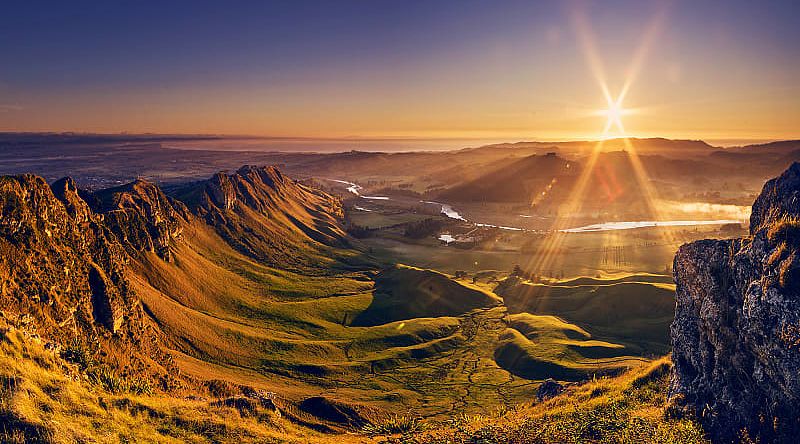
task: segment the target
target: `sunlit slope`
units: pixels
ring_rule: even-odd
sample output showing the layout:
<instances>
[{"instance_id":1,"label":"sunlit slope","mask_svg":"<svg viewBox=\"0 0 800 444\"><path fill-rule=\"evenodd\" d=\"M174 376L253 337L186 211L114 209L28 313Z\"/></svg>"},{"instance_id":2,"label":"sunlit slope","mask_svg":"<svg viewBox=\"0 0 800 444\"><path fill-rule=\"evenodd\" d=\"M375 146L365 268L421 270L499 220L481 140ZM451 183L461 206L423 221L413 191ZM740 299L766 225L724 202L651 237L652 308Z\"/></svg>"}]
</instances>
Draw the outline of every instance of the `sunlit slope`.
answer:
<instances>
[{"instance_id":1,"label":"sunlit slope","mask_svg":"<svg viewBox=\"0 0 800 444\"><path fill-rule=\"evenodd\" d=\"M296 269L316 265L316 261L324 261L335 254L331 247L344 245L344 233L339 221L342 215L340 202L330 195L298 183L287 177L274 167L260 167L246 166L231 175L220 173L207 180L180 189L174 194L210 226L231 246L245 255L280 267Z\"/></svg>"},{"instance_id":2,"label":"sunlit slope","mask_svg":"<svg viewBox=\"0 0 800 444\"><path fill-rule=\"evenodd\" d=\"M201 228L193 230L193 242L183 242L172 264L151 256L137 263L137 273L132 278L147 310L174 341L176 347L197 358L251 368L324 374L369 368L370 353L377 353L371 358L387 357L387 348L413 346L447 337L454 333L457 322L451 317L462 315L473 309L498 305L500 299L488 293L461 285L438 273L405 267L391 268L377 275L373 283L370 274L353 274L335 271L315 276L300 275L265 265L240 254L215 234Z\"/></svg>"},{"instance_id":3,"label":"sunlit slope","mask_svg":"<svg viewBox=\"0 0 800 444\"><path fill-rule=\"evenodd\" d=\"M339 203L282 177L274 170L245 168L231 176L219 175L209 181L192 185L175 194L186 200L189 214L170 217L170 211L153 212L144 225L166 249L151 249L133 257L127 275L147 314L162 333L176 363L186 375L201 380L218 379L243 383L278 393L298 405L323 393L327 403L364 404L390 411L398 406L430 415L449 412L461 405L478 405L481 398L498 404L507 399L524 399L524 380L517 380L494 362L492 354L505 312L500 299L491 292L460 283L436 271L397 266L383 269L349 243L338 224ZM475 379L506 384L499 388L489 385L476 389L472 387ZM154 203L153 199L117 198L113 201ZM161 236L164 219L169 219L171 237ZM139 193L135 186L119 193ZM145 212L157 206L136 205ZM317 420L331 427L322 416Z\"/></svg>"},{"instance_id":4,"label":"sunlit slope","mask_svg":"<svg viewBox=\"0 0 800 444\"><path fill-rule=\"evenodd\" d=\"M411 442L417 444L451 443L455 444L490 443L524 444L537 443L708 443L700 424L689 416L674 415L665 395L668 388L671 363L667 357L652 362L633 365L631 370L617 377L598 378L584 384L570 386L560 395L541 402L529 402L514 409L504 409L479 415L460 415L449 418L446 422L434 425L427 430L407 434L398 442Z\"/></svg>"},{"instance_id":5,"label":"sunlit slope","mask_svg":"<svg viewBox=\"0 0 800 444\"><path fill-rule=\"evenodd\" d=\"M510 312L517 313L525 312L546 315L555 315L580 326L597 338L622 343L634 354L663 354L669 351L669 326L673 319L674 307L674 287L669 276L643 275L632 275L627 277L608 280L583 277L569 281L550 284L529 282L513 277L499 285L495 292L502 297Z\"/></svg>"},{"instance_id":6,"label":"sunlit slope","mask_svg":"<svg viewBox=\"0 0 800 444\"><path fill-rule=\"evenodd\" d=\"M355 412L365 406L386 411L401 409L432 417L458 411L481 411L487 407L528 399L530 379L582 380L593 375L614 372L634 361L640 348L601 334L567 315L561 320L538 312L509 316L501 298L487 288L456 280L436 271L399 265L383 268L354 248L343 234L336 215L341 209L338 201L283 177L276 169L248 167L232 175L221 174L176 193L184 201L170 201L148 186L121 187L97 198L109 208L120 209L119 233L136 252L140 238L154 246L133 257L127 274L147 314L164 337L176 363L186 375L202 381L218 379L253 386L280 394L296 408L304 405L311 410L300 414L305 422L336 429L351 427L326 417L326 405L350 406ZM132 232L125 217L146 214ZM561 283L566 288L584 287L583 281ZM624 279L602 283L608 286L634 283ZM658 280L643 276L642 281Z\"/></svg>"},{"instance_id":7,"label":"sunlit slope","mask_svg":"<svg viewBox=\"0 0 800 444\"><path fill-rule=\"evenodd\" d=\"M0 417L4 426L0 430L0 441L10 443L133 442L180 443L186 442L295 443L355 443L384 442L386 437L369 437L356 432L387 429L394 417L380 415L364 407L355 407L315 395L295 408L279 398L259 398L264 394L249 385L227 387L236 395L218 392L199 397L151 393L146 386L112 373L99 372L87 380L81 377L76 365L65 362L56 352L18 330L11 330L0 321ZM402 442L427 443L528 442L669 442L704 443L702 429L690 418L676 419L669 411L665 400L670 364L664 359L639 366L616 378L599 378L586 384L567 387L566 392L547 401L532 403L528 385L529 398L512 409L494 408L489 398L480 399L485 408L478 414L464 414L460 411L436 420L425 420L424 427L404 428L390 432L404 431ZM351 433L330 435L302 426L310 416L307 411L324 414L331 423L343 418L356 419L366 425L349 428ZM405 415L405 411L394 410L396 414Z\"/></svg>"},{"instance_id":8,"label":"sunlit slope","mask_svg":"<svg viewBox=\"0 0 800 444\"><path fill-rule=\"evenodd\" d=\"M420 402L419 395L405 392L404 384L380 374L402 366L417 366L427 359L441 358L466 344L461 318L471 311L499 305L500 300L492 294L462 285L439 273L402 266L385 270L372 279L371 273L357 274L333 271L326 275L304 276L272 268L242 255L214 233L197 228L176 252L172 264L151 255L139 262L132 280L147 312L167 335L186 371L200 378L245 379L257 385L280 393L298 402L319 392L319 387L328 387L329 394L346 399L377 403L389 409L392 400L381 398L392 389L413 404ZM389 293L402 298L388 305L382 303Z\"/></svg>"},{"instance_id":9,"label":"sunlit slope","mask_svg":"<svg viewBox=\"0 0 800 444\"><path fill-rule=\"evenodd\" d=\"M519 313L507 316L508 327L499 338L500 342L495 351L495 358L500 366L517 375L530 379L539 380L549 378L560 380L583 380L589 375L615 373L641 359L626 355L630 352L623 345L610 342L595 340L583 329L553 316L539 316L526 313Z\"/></svg>"},{"instance_id":10,"label":"sunlit slope","mask_svg":"<svg viewBox=\"0 0 800 444\"><path fill-rule=\"evenodd\" d=\"M579 170L578 165L554 154L549 155L533 155L510 162L504 162L476 179L467 179L457 185L438 193L437 198L444 201L467 202L478 201L501 202L532 202L540 198L542 191L558 192L561 198L572 187Z\"/></svg>"}]
</instances>

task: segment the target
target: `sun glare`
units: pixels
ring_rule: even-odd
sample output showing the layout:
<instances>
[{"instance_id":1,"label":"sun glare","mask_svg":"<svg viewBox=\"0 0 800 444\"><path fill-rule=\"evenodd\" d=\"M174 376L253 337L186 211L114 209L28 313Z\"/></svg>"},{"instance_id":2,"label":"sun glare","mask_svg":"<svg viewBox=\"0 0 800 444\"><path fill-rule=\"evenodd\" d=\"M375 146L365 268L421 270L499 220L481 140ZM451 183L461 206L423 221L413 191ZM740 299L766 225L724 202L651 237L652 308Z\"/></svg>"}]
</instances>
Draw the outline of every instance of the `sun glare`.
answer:
<instances>
[{"instance_id":1,"label":"sun glare","mask_svg":"<svg viewBox=\"0 0 800 444\"><path fill-rule=\"evenodd\" d=\"M603 136L608 136L613 127L621 136L625 136L625 130L622 121L622 116L627 114L630 112L622 107L621 99L617 99L616 101L608 99L608 108L601 113L606 116L606 124L603 132Z\"/></svg>"}]
</instances>

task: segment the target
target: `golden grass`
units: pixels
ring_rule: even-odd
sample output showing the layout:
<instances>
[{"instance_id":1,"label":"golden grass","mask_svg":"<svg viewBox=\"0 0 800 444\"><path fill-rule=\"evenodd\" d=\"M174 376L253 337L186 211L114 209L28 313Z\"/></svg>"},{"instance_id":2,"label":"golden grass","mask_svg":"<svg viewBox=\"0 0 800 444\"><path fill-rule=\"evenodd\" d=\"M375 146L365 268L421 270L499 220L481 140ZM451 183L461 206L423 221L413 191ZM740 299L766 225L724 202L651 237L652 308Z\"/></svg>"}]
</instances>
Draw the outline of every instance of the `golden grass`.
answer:
<instances>
[{"instance_id":1,"label":"golden grass","mask_svg":"<svg viewBox=\"0 0 800 444\"><path fill-rule=\"evenodd\" d=\"M628 443L643 442L666 443L706 443L697 423L690 419L672 417L665 399L666 387L671 364L668 357L642 365L618 377L595 379L585 384L568 386L564 393L544 402L499 408L487 407L485 414L459 414L441 422L424 421L412 414L394 415L367 424L360 434L325 434L302 427L270 409L243 410L220 403L215 399L185 398L161 394L143 395L109 388L101 378L91 378L43 347L41 343L17 330L2 326L0 335L0 442L18 443L129 442L177 443L181 442L296 443L337 443L378 442L415 444L492 442L503 443ZM573 334L581 334L580 329L566 324L565 328Z\"/></svg>"},{"instance_id":2,"label":"golden grass","mask_svg":"<svg viewBox=\"0 0 800 444\"><path fill-rule=\"evenodd\" d=\"M265 409L249 412L214 404L213 400L189 399L165 395L140 395L120 390L109 391L102 379L115 377L110 374L93 379L88 377L18 330L2 327L0 331L0 442L17 443L39 442L48 443L98 442L103 443L196 443L219 442L258 443L336 443L371 442L366 438L354 435L326 435L296 425L282 417L279 413Z\"/></svg>"},{"instance_id":3,"label":"golden grass","mask_svg":"<svg viewBox=\"0 0 800 444\"><path fill-rule=\"evenodd\" d=\"M584 277L553 284L522 282L517 285L498 288L497 293L503 296L510 312L526 312L540 314L557 315L583 327L597 338L625 345L635 354L666 354L669 349L669 327L674 315L674 285L664 282L667 278L663 276L643 275L631 275L612 280Z\"/></svg>"}]
</instances>

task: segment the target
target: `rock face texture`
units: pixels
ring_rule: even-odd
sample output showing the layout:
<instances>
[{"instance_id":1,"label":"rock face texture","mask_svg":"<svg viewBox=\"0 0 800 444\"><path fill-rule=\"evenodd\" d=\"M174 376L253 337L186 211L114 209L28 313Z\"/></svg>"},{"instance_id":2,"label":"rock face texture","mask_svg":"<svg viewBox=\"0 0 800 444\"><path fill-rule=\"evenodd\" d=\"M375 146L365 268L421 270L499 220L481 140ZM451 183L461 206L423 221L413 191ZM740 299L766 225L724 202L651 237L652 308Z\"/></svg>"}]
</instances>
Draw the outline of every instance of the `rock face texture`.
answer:
<instances>
[{"instance_id":1,"label":"rock face texture","mask_svg":"<svg viewBox=\"0 0 800 444\"><path fill-rule=\"evenodd\" d=\"M190 218L187 208L181 203L168 197L155 185L142 180L138 180L129 184L100 191L89 198L95 210L103 214L105 224L133 257L145 251L154 253L168 262L173 261L171 248L181 237L184 222Z\"/></svg>"},{"instance_id":2,"label":"rock face texture","mask_svg":"<svg viewBox=\"0 0 800 444\"><path fill-rule=\"evenodd\" d=\"M768 181L753 206L749 237L743 239L698 241L681 247L674 258L674 275L677 286L675 320L671 327L674 365L669 395L674 402L695 412L715 441L724 442L738 441L743 435L766 442L795 442L800 434L800 164L795 163L779 177Z\"/></svg>"},{"instance_id":3,"label":"rock face texture","mask_svg":"<svg viewBox=\"0 0 800 444\"><path fill-rule=\"evenodd\" d=\"M17 314L31 316L42 331L56 334L63 329L79 330L96 322L114 333L121 327L126 306L130 309L135 303L122 271L127 259L123 251L78 193L71 179L63 179L50 186L41 178L29 175L0 178L0 300L4 310Z\"/></svg>"}]
</instances>

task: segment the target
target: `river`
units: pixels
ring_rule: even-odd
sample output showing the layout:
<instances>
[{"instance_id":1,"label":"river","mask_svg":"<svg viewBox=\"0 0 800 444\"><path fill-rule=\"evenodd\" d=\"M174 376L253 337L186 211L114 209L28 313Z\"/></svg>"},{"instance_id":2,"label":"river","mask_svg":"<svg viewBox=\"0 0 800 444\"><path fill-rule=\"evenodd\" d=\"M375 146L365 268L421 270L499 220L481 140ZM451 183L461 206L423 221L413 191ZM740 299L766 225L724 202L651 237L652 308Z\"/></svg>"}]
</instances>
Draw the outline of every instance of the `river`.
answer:
<instances>
[{"instance_id":1,"label":"river","mask_svg":"<svg viewBox=\"0 0 800 444\"><path fill-rule=\"evenodd\" d=\"M676 220L654 221L628 221L606 222L559 230L564 233L581 233L611 231L655 227L686 226L720 225L731 224L740 224L745 221L730 219L723 219L719 220ZM442 213L449 218L471 223L478 227L496 228L509 231L540 231L516 227L475 222L466 219L449 204L432 201L419 201L426 204L439 205ZM361 198L371 200L391 200L385 196L365 196L361 194L363 187L352 182L334 179L327 179L331 181L347 185L347 191ZM449 235L442 235L439 239L449 244L455 239ZM356 205L356 210L365 211L372 211ZM524 218L530 218L535 216L518 215Z\"/></svg>"}]
</instances>

